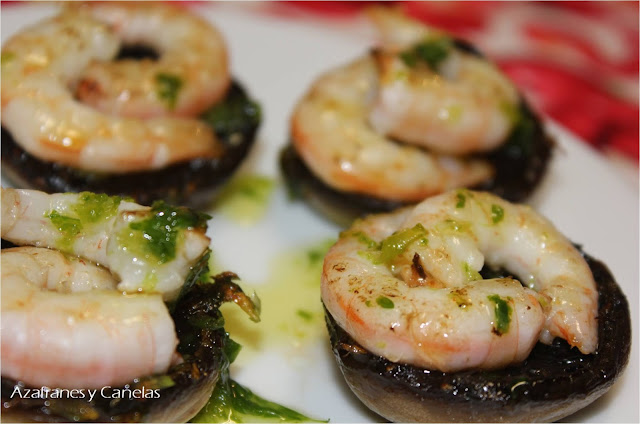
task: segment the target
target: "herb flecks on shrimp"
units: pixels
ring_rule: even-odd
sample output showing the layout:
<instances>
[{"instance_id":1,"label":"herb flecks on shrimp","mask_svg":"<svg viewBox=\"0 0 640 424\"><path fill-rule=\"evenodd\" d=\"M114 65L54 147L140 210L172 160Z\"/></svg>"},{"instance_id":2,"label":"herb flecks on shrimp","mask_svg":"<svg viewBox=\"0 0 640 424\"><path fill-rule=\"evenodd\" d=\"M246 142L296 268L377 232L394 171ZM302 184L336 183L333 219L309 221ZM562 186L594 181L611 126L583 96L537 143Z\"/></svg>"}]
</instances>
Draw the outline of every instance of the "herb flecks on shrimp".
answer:
<instances>
[{"instance_id":1,"label":"herb flecks on shrimp","mask_svg":"<svg viewBox=\"0 0 640 424\"><path fill-rule=\"evenodd\" d=\"M149 208L114 196L97 195L90 193L70 194L49 194L32 190L16 190L2 188L2 238L20 244L54 248L67 253L77 255L107 267L120 278L118 289L127 292L161 293L167 301L176 297L190 269L190 265L206 251L210 242L205 233L207 215L158 203Z\"/></svg>"},{"instance_id":2,"label":"herb flecks on shrimp","mask_svg":"<svg viewBox=\"0 0 640 424\"><path fill-rule=\"evenodd\" d=\"M484 58L456 47L453 39L388 8L374 8L369 10L369 14L382 36L382 43L375 56L380 76L380 85L370 115L370 122L379 132L404 142L424 147L441 154L465 154L490 151L504 143L510 134L515 123L511 111L518 109L519 96L515 86L490 62Z\"/></svg>"},{"instance_id":3,"label":"herb flecks on shrimp","mask_svg":"<svg viewBox=\"0 0 640 424\"><path fill-rule=\"evenodd\" d=\"M350 230L344 232L326 256L322 278L322 300L335 321L368 350L389 360L447 372L478 368L494 369L523 361L537 342L550 344L555 337L560 337L585 354L593 353L597 347L597 317L598 297L591 271L577 249L547 220L528 207L509 203L491 194L458 189L426 200L412 208L406 208L391 214L374 215L356 222ZM480 273L485 265L508 270L522 280L507 278L483 279Z\"/></svg>"},{"instance_id":4,"label":"herb flecks on shrimp","mask_svg":"<svg viewBox=\"0 0 640 424\"><path fill-rule=\"evenodd\" d=\"M198 117L226 94L230 81L225 43L219 32L205 21L182 8L164 3L132 2L92 2L69 5L58 15L14 35L2 47L2 124L25 151L42 160L92 172L118 173L153 170L199 158L209 159L221 157L225 149L211 127ZM157 60L114 60L122 45L140 43L151 45L160 54Z\"/></svg>"},{"instance_id":5,"label":"herb flecks on shrimp","mask_svg":"<svg viewBox=\"0 0 640 424\"><path fill-rule=\"evenodd\" d=\"M544 173L552 146L539 120L530 109L512 82L489 60L467 43L409 18L393 8L380 6L366 10L380 35L380 42L365 56L321 75L294 108L291 121L291 146L282 156L282 167L292 187L300 186L311 195L303 194L314 205L319 197L326 203L345 203L334 208L346 210L345 214L391 210L400 205L414 204L427 197L460 187L480 187L517 201L530 193ZM295 181L300 175L304 177L302 182Z\"/></svg>"}]
</instances>

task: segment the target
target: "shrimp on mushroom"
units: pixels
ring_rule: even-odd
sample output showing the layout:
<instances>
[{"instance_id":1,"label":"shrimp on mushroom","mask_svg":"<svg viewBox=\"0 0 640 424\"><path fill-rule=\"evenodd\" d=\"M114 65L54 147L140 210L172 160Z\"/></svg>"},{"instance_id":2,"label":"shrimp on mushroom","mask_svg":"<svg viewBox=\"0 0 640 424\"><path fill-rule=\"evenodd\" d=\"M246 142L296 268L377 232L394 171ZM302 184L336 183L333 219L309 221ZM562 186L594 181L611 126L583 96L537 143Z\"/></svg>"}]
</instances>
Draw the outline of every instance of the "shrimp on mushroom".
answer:
<instances>
[{"instance_id":1,"label":"shrimp on mushroom","mask_svg":"<svg viewBox=\"0 0 640 424\"><path fill-rule=\"evenodd\" d=\"M537 341L549 344L558 336L585 354L593 353L597 347L597 327L598 295L590 268L578 251L551 223L528 207L512 204L488 193L456 190L428 199L415 207L384 215L373 215L353 225L329 251L325 259L322 277L322 299L328 311L338 324L367 350L393 361L446 372L481 368L494 369L524 361ZM505 278L484 280L478 272L485 266L508 269L521 279Z\"/></svg>"},{"instance_id":2,"label":"shrimp on mushroom","mask_svg":"<svg viewBox=\"0 0 640 424\"><path fill-rule=\"evenodd\" d=\"M511 200L519 200L527 196L542 178L553 146L540 121L507 77L492 63L467 43L405 16L397 8L375 7L366 11L381 35L381 42L365 56L322 74L295 106L291 119L291 144L282 152L281 165L291 187L319 209L341 223L366 213L388 211L452 189L465 187L490 191Z\"/></svg>"},{"instance_id":3,"label":"shrimp on mushroom","mask_svg":"<svg viewBox=\"0 0 640 424\"><path fill-rule=\"evenodd\" d=\"M1 255L2 267L2 375L38 387L60 387L90 389L122 385L137 377L166 371L173 362L177 340L171 316L159 294L137 294L129 297L117 290L117 281L107 269L51 249L35 247L18 247L3 250Z\"/></svg>"},{"instance_id":4,"label":"shrimp on mushroom","mask_svg":"<svg viewBox=\"0 0 640 424\"><path fill-rule=\"evenodd\" d=\"M158 4L97 2L68 7L60 14L13 36L2 47L2 123L23 149L40 159L94 172L125 172L157 169L196 158L217 158L225 150L211 127L197 118L198 114L222 97L230 84L225 46L220 34L200 19L175 6ZM149 42L160 51L160 60L141 62L120 61L105 63L116 56L123 42Z\"/></svg>"},{"instance_id":5,"label":"shrimp on mushroom","mask_svg":"<svg viewBox=\"0 0 640 424\"><path fill-rule=\"evenodd\" d=\"M48 194L34 190L2 189L2 238L17 244L53 248L103 265L119 278L118 290L131 293L144 292L161 293L166 300L172 300L177 296L191 266L208 248L210 241L204 232L207 216L181 208L176 208L161 204L148 207L124 200L116 196L88 193L64 193Z\"/></svg>"}]
</instances>

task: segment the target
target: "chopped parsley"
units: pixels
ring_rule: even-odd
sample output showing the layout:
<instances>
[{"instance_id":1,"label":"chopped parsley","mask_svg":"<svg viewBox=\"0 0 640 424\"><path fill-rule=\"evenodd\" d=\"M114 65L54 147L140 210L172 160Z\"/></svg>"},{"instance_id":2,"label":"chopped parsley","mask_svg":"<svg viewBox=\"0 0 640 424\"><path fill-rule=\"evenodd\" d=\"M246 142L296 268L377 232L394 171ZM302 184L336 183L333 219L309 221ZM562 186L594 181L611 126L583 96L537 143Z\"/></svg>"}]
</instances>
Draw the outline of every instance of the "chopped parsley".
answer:
<instances>
[{"instance_id":1,"label":"chopped parsley","mask_svg":"<svg viewBox=\"0 0 640 424\"><path fill-rule=\"evenodd\" d=\"M380 245L380 262L389 265L411 245L415 242L419 242L423 244L428 244L427 231L422 224L418 223L414 227L398 231L383 240Z\"/></svg>"},{"instance_id":2,"label":"chopped parsley","mask_svg":"<svg viewBox=\"0 0 640 424\"><path fill-rule=\"evenodd\" d=\"M56 210L53 210L44 216L48 217L61 235L58 243L61 249L69 251L72 247L74 239L81 232L83 227L82 223L79 219L64 215Z\"/></svg>"},{"instance_id":3,"label":"chopped parsley","mask_svg":"<svg viewBox=\"0 0 640 424\"><path fill-rule=\"evenodd\" d=\"M491 211L492 221L495 225L496 224L503 220L504 216L504 210L501 206L494 204L492 204Z\"/></svg>"},{"instance_id":4,"label":"chopped parsley","mask_svg":"<svg viewBox=\"0 0 640 424\"><path fill-rule=\"evenodd\" d=\"M206 228L206 221L211 217L205 214L199 213L183 207L176 207L170 206L160 200L152 205L149 217L140 221L132 222L128 227L135 232L133 236L145 250L157 259L159 264L163 264L170 261L175 257L177 240L179 232L185 229L202 228Z\"/></svg>"},{"instance_id":5,"label":"chopped parsley","mask_svg":"<svg viewBox=\"0 0 640 424\"><path fill-rule=\"evenodd\" d=\"M452 48L451 38L443 37L425 40L400 53L400 57L405 64L409 67L414 68L420 63L424 63L431 69L435 71L441 62L445 60L449 54Z\"/></svg>"},{"instance_id":6,"label":"chopped parsley","mask_svg":"<svg viewBox=\"0 0 640 424\"><path fill-rule=\"evenodd\" d=\"M499 295L495 294L487 297L490 301L494 303L494 315L495 313L494 333L498 335L502 335L508 332L511 320L512 309L508 302L500 297ZM507 300L511 300L508 297Z\"/></svg>"},{"instance_id":7,"label":"chopped parsley","mask_svg":"<svg viewBox=\"0 0 640 424\"><path fill-rule=\"evenodd\" d=\"M459 209L462 208L464 208L466 203L466 196L464 193L460 192L459 192L456 194L457 202L455 207Z\"/></svg>"},{"instance_id":8,"label":"chopped parsley","mask_svg":"<svg viewBox=\"0 0 640 424\"><path fill-rule=\"evenodd\" d=\"M463 266L462 267L464 272L465 272L467 279L468 282L473 281L481 280L483 279L480 273L472 268L469 263L465 262L463 262Z\"/></svg>"},{"instance_id":9,"label":"chopped parsley","mask_svg":"<svg viewBox=\"0 0 640 424\"><path fill-rule=\"evenodd\" d=\"M166 102L170 109L174 109L177 103L179 93L183 85L182 79L176 75L165 73L157 73L155 80L157 86L156 91L158 98Z\"/></svg>"},{"instance_id":10,"label":"chopped parsley","mask_svg":"<svg viewBox=\"0 0 640 424\"><path fill-rule=\"evenodd\" d=\"M381 307L387 309L393 309L395 305L394 304L392 300L384 296L378 296L376 299L376 303Z\"/></svg>"}]
</instances>

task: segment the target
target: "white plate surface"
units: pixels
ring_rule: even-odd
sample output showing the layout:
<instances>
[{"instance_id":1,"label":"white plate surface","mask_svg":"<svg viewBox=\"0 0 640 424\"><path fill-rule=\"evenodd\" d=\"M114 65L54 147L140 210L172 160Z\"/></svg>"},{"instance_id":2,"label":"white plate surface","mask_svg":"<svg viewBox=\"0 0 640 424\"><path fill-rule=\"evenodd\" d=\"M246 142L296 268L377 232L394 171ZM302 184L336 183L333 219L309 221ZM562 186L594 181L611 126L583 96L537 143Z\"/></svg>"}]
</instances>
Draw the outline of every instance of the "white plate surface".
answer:
<instances>
[{"instance_id":1,"label":"white plate surface","mask_svg":"<svg viewBox=\"0 0 640 424\"><path fill-rule=\"evenodd\" d=\"M363 21L350 22L308 17L287 18L265 13L262 4L226 4L195 5L195 10L215 23L223 32L229 45L233 73L262 105L264 116L257 144L241 171L279 178L277 156L288 135L289 114L294 104L318 74L362 54L374 41L372 33ZM631 359L625 373L607 394L590 406L565 420L571 422L639 422L638 403L638 194L635 187L619 177L607 162L574 136L553 123L549 123L549 129L557 138L559 145L548 175L530 203L549 218L571 239L582 244L585 250L608 265L630 301L634 332ZM296 350L275 346L240 360L232 367L233 377L261 395L315 417L329 419L333 422L373 422L381 419L366 410L350 392L336 368L325 335ZM237 272L247 281L261 285L276 255L337 236L339 229L311 212L305 205L288 203L283 187L279 185L262 220L248 228L213 212L210 233L217 262L224 268ZM2 6L2 41L26 24L53 13L54 5L13 5Z\"/></svg>"}]
</instances>

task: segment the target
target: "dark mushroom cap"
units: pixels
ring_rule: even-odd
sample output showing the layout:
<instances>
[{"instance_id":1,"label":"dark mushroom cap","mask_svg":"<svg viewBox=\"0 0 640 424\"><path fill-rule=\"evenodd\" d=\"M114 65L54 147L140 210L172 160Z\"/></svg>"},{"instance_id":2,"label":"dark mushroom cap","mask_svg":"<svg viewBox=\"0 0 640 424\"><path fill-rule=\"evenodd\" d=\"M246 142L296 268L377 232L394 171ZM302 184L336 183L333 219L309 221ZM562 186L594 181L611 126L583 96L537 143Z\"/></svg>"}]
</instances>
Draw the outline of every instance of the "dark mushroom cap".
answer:
<instances>
[{"instance_id":1,"label":"dark mushroom cap","mask_svg":"<svg viewBox=\"0 0 640 424\"><path fill-rule=\"evenodd\" d=\"M184 290L172 308L172 314L179 342L178 349L183 361L171 367L166 375L141 377L122 387L99 389L94 398L73 399L69 397L57 399L30 399L12 395L17 387L23 391L28 387L22 382L2 377L2 421L10 422L185 422L192 418L208 401L218 381L229 368L229 359L226 353L229 348L229 338L222 325L224 321L219 310L220 305L243 292L232 280L238 277L231 273L224 273L214 277L215 283L200 282L200 270L191 273ZM143 395L119 394L127 390L143 389L147 397ZM201 270L205 268L209 255L205 255L194 269ZM174 383L168 386L167 381Z\"/></svg>"},{"instance_id":2,"label":"dark mushroom cap","mask_svg":"<svg viewBox=\"0 0 640 424\"><path fill-rule=\"evenodd\" d=\"M389 420L396 422L552 422L574 413L603 395L623 372L628 360L631 342L631 325L627 300L608 269L603 263L584 254L595 278L599 295L598 328L599 346L594 354L584 355L576 348L572 348L563 340L557 338L552 345L538 343L524 363L495 371L474 370L450 373L428 370L405 364L395 363L367 351L338 326L329 313L325 310L332 348L339 366L350 388L367 407Z\"/></svg>"},{"instance_id":3,"label":"dark mushroom cap","mask_svg":"<svg viewBox=\"0 0 640 424\"><path fill-rule=\"evenodd\" d=\"M487 153L471 155L469 157L485 159L492 165L495 171L491 178L473 187L468 188L491 192L512 202L525 201L539 184L546 172L555 142L551 139L544 129L540 119L522 97L518 111L520 118L507 139L500 147ZM291 192L307 201L312 207L338 224L346 226L356 218L371 213L387 212L412 203L381 198L359 193L343 191L332 187L314 175L290 143L282 151L280 157L280 167ZM457 50L482 58L487 58L470 43L461 39L454 39L453 44Z\"/></svg>"},{"instance_id":4,"label":"dark mushroom cap","mask_svg":"<svg viewBox=\"0 0 640 424\"><path fill-rule=\"evenodd\" d=\"M201 118L213 125L216 134L223 143L225 151L222 157L211 159L195 159L157 170L121 173L92 173L56 163L44 161L28 153L16 142L11 134L3 128L2 133L1 153L3 173L16 187L36 189L51 193L58 192L76 192L87 191L132 197L138 203L149 205L156 200L163 200L172 204L187 204L194 207L203 205L210 199L215 189L228 179L247 154L254 141L260 119L260 108L249 99L246 93L238 83L234 83L223 100L204 114Z\"/></svg>"}]
</instances>

